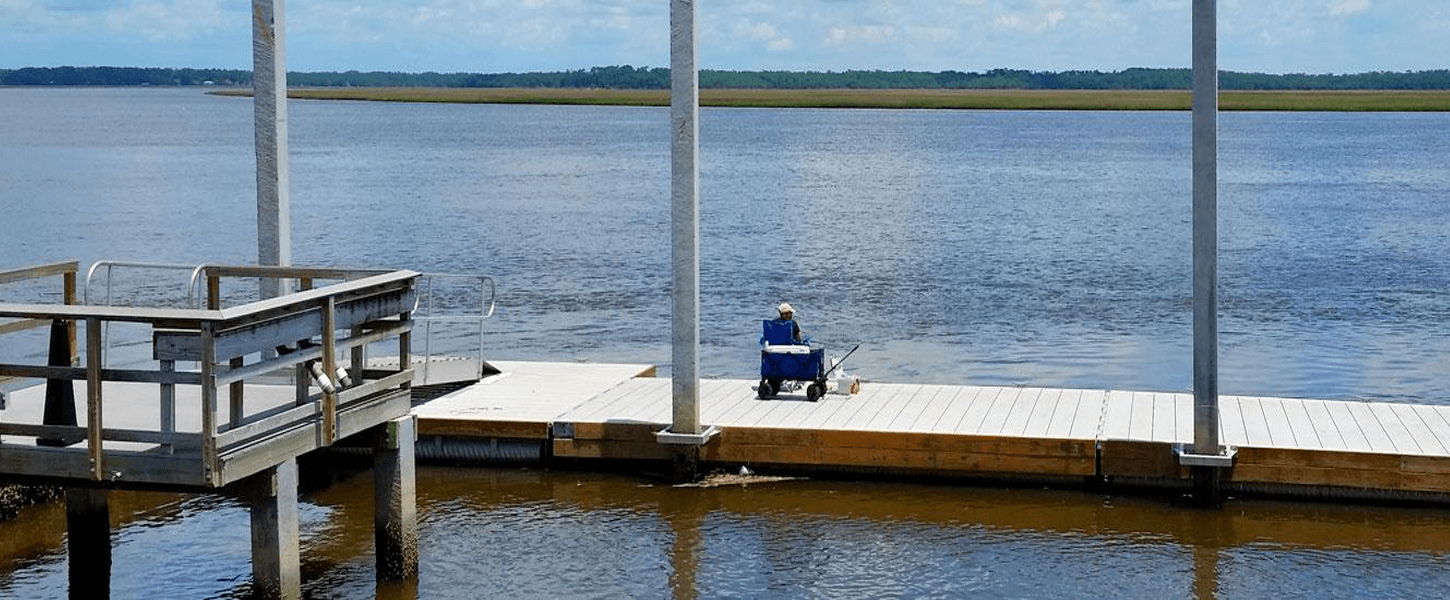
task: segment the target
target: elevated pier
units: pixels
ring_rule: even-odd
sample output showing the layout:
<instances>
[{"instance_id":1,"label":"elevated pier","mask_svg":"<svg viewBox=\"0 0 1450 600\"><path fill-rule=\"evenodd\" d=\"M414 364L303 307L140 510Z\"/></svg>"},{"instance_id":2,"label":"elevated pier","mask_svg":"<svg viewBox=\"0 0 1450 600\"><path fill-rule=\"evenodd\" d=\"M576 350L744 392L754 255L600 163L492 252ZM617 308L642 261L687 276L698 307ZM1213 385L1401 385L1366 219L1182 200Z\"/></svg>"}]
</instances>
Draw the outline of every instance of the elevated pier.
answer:
<instances>
[{"instance_id":1,"label":"elevated pier","mask_svg":"<svg viewBox=\"0 0 1450 600\"><path fill-rule=\"evenodd\" d=\"M963 478L1053 480L1073 484L1143 486L1189 489L1193 470L1179 458L1193 444L1193 394L1099 390L867 383L857 395L829 394L813 404L801 393L762 401L748 380L708 379L701 381L701 421L721 431L702 448L701 459L714 466ZM1227 491L1354 499L1406 498L1442 502L1450 499L1450 406L1232 396L1221 397L1220 436L1236 453L1223 478ZM463 439L537 445L540 459L588 464L670 460L670 449L658 443L655 434L670 424L670 380L631 375L649 372L649 366L552 363L498 363L502 373L417 408L424 456L432 443Z\"/></svg>"},{"instance_id":2,"label":"elevated pier","mask_svg":"<svg viewBox=\"0 0 1450 600\"><path fill-rule=\"evenodd\" d=\"M416 574L417 552L412 473L415 431L411 393L414 377L410 355L418 273L267 267L200 266L193 271L194 284L206 283L205 308L76 305L77 264L70 262L0 273L0 284L60 278L63 304L0 303L0 331L7 349L20 356L46 356L45 364L0 363L0 381L46 380L44 385L8 391L0 417L0 476L8 481L45 484L66 488L72 597L103 597L108 591L110 557L108 489L140 489L192 493L221 493L249 498L252 504L253 590L259 596L299 596L296 457L350 438L373 449L378 485L379 578L410 578ZM115 368L104 364L111 324L141 331L151 358L139 367ZM223 308L222 279L236 279L278 279L303 291ZM398 358L393 369L366 368L366 349L373 344L391 345ZM49 350L25 351L36 339L26 331L49 327ZM314 289L317 280L338 280ZM77 329L85 342L76 346Z\"/></svg>"}]
</instances>

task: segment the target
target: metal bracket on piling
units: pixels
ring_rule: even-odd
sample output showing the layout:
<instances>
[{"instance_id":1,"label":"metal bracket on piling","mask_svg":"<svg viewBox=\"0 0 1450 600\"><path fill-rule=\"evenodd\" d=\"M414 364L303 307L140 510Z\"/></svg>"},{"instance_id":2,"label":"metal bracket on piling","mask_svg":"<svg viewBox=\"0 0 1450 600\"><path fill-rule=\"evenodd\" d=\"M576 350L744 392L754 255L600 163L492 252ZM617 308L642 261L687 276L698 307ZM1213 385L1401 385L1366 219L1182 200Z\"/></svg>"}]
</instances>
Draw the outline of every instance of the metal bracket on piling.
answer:
<instances>
[{"instance_id":1,"label":"metal bracket on piling","mask_svg":"<svg viewBox=\"0 0 1450 600\"><path fill-rule=\"evenodd\" d=\"M417 416L411 414L399 419L390 420L383 424L378 441L380 447L388 449L397 449L407 442L417 443L418 439ZM412 426L406 429L411 432L412 440L404 440L399 431L401 427L400 419L407 419L412 421Z\"/></svg>"},{"instance_id":2,"label":"metal bracket on piling","mask_svg":"<svg viewBox=\"0 0 1450 600\"><path fill-rule=\"evenodd\" d=\"M1180 466L1199 467L1232 468L1236 460L1237 448L1232 446L1222 447L1221 454L1193 454L1186 444L1174 444L1173 451L1178 457Z\"/></svg>"},{"instance_id":3,"label":"metal bracket on piling","mask_svg":"<svg viewBox=\"0 0 1450 600\"><path fill-rule=\"evenodd\" d=\"M691 446L700 447L705 445L712 438L721 432L717 426L710 426L700 433L675 433L667 429L656 432L657 443L668 445Z\"/></svg>"}]
</instances>

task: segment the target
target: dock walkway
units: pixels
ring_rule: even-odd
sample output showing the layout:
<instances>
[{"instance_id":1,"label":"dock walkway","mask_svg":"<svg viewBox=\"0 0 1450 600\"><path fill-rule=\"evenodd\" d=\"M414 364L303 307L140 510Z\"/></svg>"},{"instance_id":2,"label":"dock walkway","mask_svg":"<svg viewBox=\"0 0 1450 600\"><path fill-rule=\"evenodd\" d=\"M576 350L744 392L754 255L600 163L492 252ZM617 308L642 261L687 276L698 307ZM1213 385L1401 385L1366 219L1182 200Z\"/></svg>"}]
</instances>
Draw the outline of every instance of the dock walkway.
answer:
<instances>
[{"instance_id":1,"label":"dock walkway","mask_svg":"<svg viewBox=\"0 0 1450 600\"><path fill-rule=\"evenodd\" d=\"M948 385L869 383L856 395L827 394L820 402L808 402L803 393L758 400L750 380L706 379L700 385L701 423L718 427L721 433L702 449L701 459L713 464L996 478L1088 478L1100 481L1157 485L1187 485L1192 474L1180 465L1175 450L1192 444L1192 393L1181 393ZM1227 396L1220 397L1220 439L1237 450L1235 465L1224 476L1228 487L1348 496L1397 494L1450 494L1450 407L1372 402ZM634 375L652 371L646 366L551 363L497 363L504 373L417 408L420 435L540 441L554 459L655 460L670 456L654 437L671 422L671 381Z\"/></svg>"}]
</instances>

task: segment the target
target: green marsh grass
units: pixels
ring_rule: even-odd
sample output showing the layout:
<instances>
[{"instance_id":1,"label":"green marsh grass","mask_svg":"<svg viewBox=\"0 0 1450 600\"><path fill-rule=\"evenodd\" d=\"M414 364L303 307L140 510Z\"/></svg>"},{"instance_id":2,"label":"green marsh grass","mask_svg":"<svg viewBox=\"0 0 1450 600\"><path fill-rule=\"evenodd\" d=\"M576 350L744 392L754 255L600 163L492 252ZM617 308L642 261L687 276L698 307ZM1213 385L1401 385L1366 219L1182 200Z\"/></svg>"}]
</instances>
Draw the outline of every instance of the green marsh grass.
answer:
<instances>
[{"instance_id":1,"label":"green marsh grass","mask_svg":"<svg viewBox=\"0 0 1450 600\"><path fill-rule=\"evenodd\" d=\"M822 89L801 90L707 89L700 92L701 106L804 108L990 109L1027 110L1188 110L1191 106L1191 93L1184 90L1160 91L1126 90L892 90ZM665 106L669 104L669 91L541 88L310 88L289 90L290 98L415 102L554 104ZM1450 91L1224 91L1220 93L1220 110L1269 111L1450 111ZM246 95L249 90L231 90L218 93Z\"/></svg>"}]
</instances>

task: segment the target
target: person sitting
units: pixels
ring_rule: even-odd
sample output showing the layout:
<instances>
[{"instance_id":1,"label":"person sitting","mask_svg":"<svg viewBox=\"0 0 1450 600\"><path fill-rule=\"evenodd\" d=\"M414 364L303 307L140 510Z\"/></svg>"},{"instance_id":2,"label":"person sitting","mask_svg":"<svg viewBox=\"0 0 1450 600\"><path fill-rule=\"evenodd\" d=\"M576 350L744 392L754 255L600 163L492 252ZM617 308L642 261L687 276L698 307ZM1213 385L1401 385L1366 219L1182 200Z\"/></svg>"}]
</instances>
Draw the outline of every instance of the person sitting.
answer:
<instances>
[{"instance_id":1,"label":"person sitting","mask_svg":"<svg viewBox=\"0 0 1450 600\"><path fill-rule=\"evenodd\" d=\"M779 344L784 343L804 344L809 342L809 338L803 335L798 323L793 318L794 312L793 307L788 303L783 303L778 306L778 318L768 322L767 328L779 331L789 327L790 335L790 341L771 340L771 343ZM765 345L769 340L763 335L760 341L760 345Z\"/></svg>"}]
</instances>

